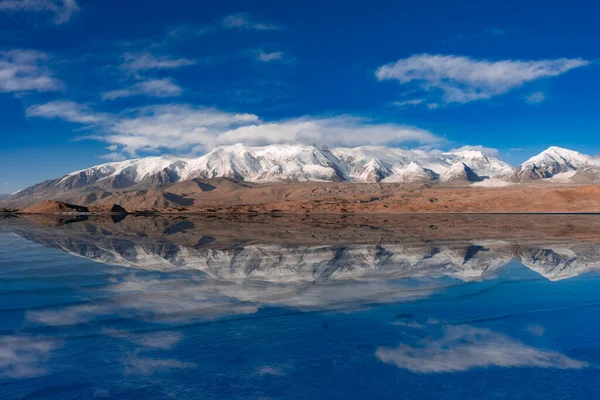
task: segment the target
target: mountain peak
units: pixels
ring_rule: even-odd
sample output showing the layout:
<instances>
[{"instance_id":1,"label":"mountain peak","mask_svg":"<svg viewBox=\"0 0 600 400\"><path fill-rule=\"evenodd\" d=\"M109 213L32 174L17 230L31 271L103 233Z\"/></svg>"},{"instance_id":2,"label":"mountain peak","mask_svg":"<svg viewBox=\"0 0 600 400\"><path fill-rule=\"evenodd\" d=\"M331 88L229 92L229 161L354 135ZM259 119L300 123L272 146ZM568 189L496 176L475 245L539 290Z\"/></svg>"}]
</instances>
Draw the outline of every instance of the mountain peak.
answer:
<instances>
[{"instance_id":1,"label":"mountain peak","mask_svg":"<svg viewBox=\"0 0 600 400\"><path fill-rule=\"evenodd\" d=\"M472 169L463 162L457 162L450 167L441 177L441 180L448 183L452 183L475 182L482 180Z\"/></svg>"}]
</instances>

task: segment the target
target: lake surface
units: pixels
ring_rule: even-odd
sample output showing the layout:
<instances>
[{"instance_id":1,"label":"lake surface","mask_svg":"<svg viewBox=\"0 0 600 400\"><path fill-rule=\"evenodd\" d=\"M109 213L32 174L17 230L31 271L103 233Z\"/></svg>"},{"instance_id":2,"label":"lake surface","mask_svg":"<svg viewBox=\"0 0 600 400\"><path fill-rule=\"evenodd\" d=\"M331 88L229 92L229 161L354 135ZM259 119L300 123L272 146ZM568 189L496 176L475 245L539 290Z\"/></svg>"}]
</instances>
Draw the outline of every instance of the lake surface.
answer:
<instances>
[{"instance_id":1,"label":"lake surface","mask_svg":"<svg viewBox=\"0 0 600 400\"><path fill-rule=\"evenodd\" d=\"M163 399L587 399L600 397L600 216L435 216L213 217L81 217L23 216L0 219L0 397L8 399Z\"/></svg>"}]
</instances>

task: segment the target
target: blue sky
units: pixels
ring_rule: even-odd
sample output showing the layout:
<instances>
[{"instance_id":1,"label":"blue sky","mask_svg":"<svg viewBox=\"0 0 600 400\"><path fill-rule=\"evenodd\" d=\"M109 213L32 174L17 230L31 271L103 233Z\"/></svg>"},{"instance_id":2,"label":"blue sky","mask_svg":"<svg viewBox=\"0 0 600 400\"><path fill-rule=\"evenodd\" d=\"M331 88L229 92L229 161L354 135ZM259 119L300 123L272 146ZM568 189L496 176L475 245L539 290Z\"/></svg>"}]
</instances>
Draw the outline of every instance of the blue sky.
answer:
<instances>
[{"instance_id":1,"label":"blue sky","mask_svg":"<svg viewBox=\"0 0 600 400\"><path fill-rule=\"evenodd\" d=\"M215 146L240 142L255 145L290 141L352 146L365 144L450 149L467 145L480 146L516 165L550 145L559 145L590 154L600 153L598 56L600 3L593 1L376 1L232 1L0 0L0 97L2 145L0 149L0 193L12 191L78 169L108 161L153 154L200 155Z\"/></svg>"}]
</instances>

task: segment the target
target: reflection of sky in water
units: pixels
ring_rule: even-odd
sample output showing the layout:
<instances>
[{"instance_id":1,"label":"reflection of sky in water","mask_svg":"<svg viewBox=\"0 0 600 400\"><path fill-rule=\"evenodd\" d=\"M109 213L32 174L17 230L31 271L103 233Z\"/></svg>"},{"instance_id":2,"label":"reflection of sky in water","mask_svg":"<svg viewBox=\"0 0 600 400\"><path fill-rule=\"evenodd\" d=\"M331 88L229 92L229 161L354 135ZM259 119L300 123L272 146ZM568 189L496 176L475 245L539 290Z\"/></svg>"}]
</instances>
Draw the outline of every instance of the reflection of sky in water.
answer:
<instances>
[{"instance_id":1,"label":"reflection of sky in water","mask_svg":"<svg viewBox=\"0 0 600 400\"><path fill-rule=\"evenodd\" d=\"M124 243L111 257L128 256L133 268L95 262L87 258L106 256L107 249L85 248L86 259L48 247L52 238L45 237L45 247L9 233L0 233L0 385L6 399L23 397L60 399L105 398L308 399L437 398L592 398L600 392L596 369L600 359L599 311L600 283L595 272L595 247L557 245L511 249L492 243L484 247L423 249L395 247L351 246L345 248L252 248L218 253L211 249L172 248L166 252L142 251ZM169 260L169 271L143 270L143 261ZM73 240L52 246L73 252L80 244Z\"/></svg>"}]
</instances>

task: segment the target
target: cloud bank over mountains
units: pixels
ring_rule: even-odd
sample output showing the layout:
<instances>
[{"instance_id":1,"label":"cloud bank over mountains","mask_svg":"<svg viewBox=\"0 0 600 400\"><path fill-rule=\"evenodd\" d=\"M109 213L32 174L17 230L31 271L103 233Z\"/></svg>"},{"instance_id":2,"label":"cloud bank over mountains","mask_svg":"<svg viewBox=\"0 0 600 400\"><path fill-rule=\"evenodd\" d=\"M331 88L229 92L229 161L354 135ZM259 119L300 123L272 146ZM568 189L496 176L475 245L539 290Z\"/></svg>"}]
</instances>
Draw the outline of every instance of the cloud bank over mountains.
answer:
<instances>
[{"instance_id":1,"label":"cloud bank over mountains","mask_svg":"<svg viewBox=\"0 0 600 400\"><path fill-rule=\"evenodd\" d=\"M217 146L243 142L248 145L264 145L278 143L295 142L308 144L312 143L351 146L370 145L383 145L396 146L402 144L431 145L444 143L445 139L427 130L393 123L378 123L366 118L349 115L342 115L326 117L305 117L274 121L263 121L258 115L247 113L234 113L208 107L197 107L189 105L157 105L130 110L122 114L112 114L97 112L87 106L67 101L57 101L44 104L32 106L27 109L27 115L31 117L56 118L79 124L83 124L95 132L87 137L115 145L125 154L134 155L141 151L148 152L165 151L191 151L195 153L203 153Z\"/></svg>"}]
</instances>

